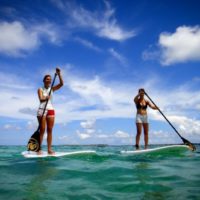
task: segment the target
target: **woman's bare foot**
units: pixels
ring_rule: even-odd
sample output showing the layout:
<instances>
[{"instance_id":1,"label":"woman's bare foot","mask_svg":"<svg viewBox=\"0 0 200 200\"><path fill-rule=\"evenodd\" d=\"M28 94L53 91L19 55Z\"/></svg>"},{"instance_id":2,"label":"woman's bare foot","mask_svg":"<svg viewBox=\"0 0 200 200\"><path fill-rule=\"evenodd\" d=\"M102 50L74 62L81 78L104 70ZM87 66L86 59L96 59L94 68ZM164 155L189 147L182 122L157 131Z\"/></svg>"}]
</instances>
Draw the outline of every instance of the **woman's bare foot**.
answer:
<instances>
[{"instance_id":1,"label":"woman's bare foot","mask_svg":"<svg viewBox=\"0 0 200 200\"><path fill-rule=\"evenodd\" d=\"M39 155L42 155L42 150L40 150L36 153Z\"/></svg>"},{"instance_id":2,"label":"woman's bare foot","mask_svg":"<svg viewBox=\"0 0 200 200\"><path fill-rule=\"evenodd\" d=\"M53 155L56 153L52 150L48 150L48 154Z\"/></svg>"},{"instance_id":3,"label":"woman's bare foot","mask_svg":"<svg viewBox=\"0 0 200 200\"><path fill-rule=\"evenodd\" d=\"M139 150L139 145L137 143L135 146L136 150Z\"/></svg>"}]
</instances>

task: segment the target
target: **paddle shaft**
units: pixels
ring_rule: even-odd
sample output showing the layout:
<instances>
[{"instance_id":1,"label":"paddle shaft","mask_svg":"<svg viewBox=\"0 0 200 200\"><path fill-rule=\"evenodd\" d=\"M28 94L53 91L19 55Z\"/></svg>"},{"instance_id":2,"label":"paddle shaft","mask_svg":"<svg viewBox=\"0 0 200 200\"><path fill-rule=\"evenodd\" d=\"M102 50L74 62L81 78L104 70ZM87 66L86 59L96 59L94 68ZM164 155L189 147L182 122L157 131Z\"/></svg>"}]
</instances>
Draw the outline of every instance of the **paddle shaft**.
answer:
<instances>
[{"instance_id":1,"label":"paddle shaft","mask_svg":"<svg viewBox=\"0 0 200 200\"><path fill-rule=\"evenodd\" d=\"M172 124L167 118L164 114L155 103L149 96L145 91L145 94L150 100L157 108L158 110L161 114L166 120L169 124L179 136L183 141L184 139Z\"/></svg>"},{"instance_id":2,"label":"paddle shaft","mask_svg":"<svg viewBox=\"0 0 200 200\"><path fill-rule=\"evenodd\" d=\"M157 108L158 110L161 114L166 120L169 124L174 130L182 140L184 144L189 146L192 151L195 151L196 149L195 145L194 145L189 141L181 136L180 134L172 124L163 113L159 108L149 96L145 91L145 94L150 100Z\"/></svg>"},{"instance_id":3,"label":"paddle shaft","mask_svg":"<svg viewBox=\"0 0 200 200\"><path fill-rule=\"evenodd\" d=\"M39 125L37 130L39 131L42 120L43 117L48 103L49 99L48 99L45 104L43 112L40 120ZM52 91L53 85L54 85L57 74L58 73L55 73L53 81L51 85L51 86L48 96L50 96Z\"/></svg>"}]
</instances>

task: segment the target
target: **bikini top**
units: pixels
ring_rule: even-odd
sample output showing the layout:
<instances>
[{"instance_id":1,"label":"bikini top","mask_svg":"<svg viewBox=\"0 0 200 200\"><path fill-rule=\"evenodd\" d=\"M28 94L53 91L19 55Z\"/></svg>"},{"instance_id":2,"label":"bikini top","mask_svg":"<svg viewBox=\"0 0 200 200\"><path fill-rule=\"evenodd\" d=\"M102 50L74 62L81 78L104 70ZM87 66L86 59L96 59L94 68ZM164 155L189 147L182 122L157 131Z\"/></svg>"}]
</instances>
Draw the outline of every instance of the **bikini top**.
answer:
<instances>
[{"instance_id":1,"label":"bikini top","mask_svg":"<svg viewBox=\"0 0 200 200\"><path fill-rule=\"evenodd\" d=\"M137 110L138 109L146 110L147 108L147 102L145 105L141 105L141 103L137 103L136 108L137 106Z\"/></svg>"}]
</instances>

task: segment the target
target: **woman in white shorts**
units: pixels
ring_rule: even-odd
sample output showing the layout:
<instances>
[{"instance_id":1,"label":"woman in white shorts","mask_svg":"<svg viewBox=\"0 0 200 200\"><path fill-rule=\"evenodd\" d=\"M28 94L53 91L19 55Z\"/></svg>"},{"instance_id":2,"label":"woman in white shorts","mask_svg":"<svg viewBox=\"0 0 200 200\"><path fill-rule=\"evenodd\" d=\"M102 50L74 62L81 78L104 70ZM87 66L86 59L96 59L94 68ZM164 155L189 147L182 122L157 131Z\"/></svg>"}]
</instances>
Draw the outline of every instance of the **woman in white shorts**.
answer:
<instances>
[{"instance_id":1,"label":"woman in white shorts","mask_svg":"<svg viewBox=\"0 0 200 200\"><path fill-rule=\"evenodd\" d=\"M135 145L136 149L139 149L139 143L142 130L143 127L144 135L145 149L147 148L148 144L148 128L149 130L148 122L147 107L149 106L151 108L156 110L158 108L154 105L153 105L148 101L144 98L145 93L144 89L139 89L138 95L135 96L134 101L137 109L136 120L137 135L136 136L136 143Z\"/></svg>"}]
</instances>

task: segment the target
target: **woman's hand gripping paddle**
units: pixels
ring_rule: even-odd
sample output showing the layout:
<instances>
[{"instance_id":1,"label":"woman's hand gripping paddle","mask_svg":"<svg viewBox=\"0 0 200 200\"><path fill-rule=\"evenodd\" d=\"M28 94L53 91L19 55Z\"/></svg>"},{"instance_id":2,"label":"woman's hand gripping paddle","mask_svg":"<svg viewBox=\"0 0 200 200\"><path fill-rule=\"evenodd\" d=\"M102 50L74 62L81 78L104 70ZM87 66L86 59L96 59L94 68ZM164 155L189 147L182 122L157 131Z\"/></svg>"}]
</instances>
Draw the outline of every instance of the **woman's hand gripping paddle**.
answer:
<instances>
[{"instance_id":1,"label":"woman's hand gripping paddle","mask_svg":"<svg viewBox=\"0 0 200 200\"><path fill-rule=\"evenodd\" d=\"M196 149L195 145L193 144L189 141L181 136L180 134L171 123L159 108L149 96L145 91L145 94L150 100L157 108L158 110L161 114L166 120L169 124L179 136L182 140L185 145L189 146L189 148L193 151L197 150Z\"/></svg>"},{"instance_id":2,"label":"woman's hand gripping paddle","mask_svg":"<svg viewBox=\"0 0 200 200\"><path fill-rule=\"evenodd\" d=\"M47 100L42 114L41 119L39 123L38 129L35 131L29 140L27 146L28 151L32 151L37 152L40 150L40 125L46 109L48 102L48 100ZM51 87L49 94L50 97L51 93L57 74L58 73L55 73L53 81Z\"/></svg>"}]
</instances>

